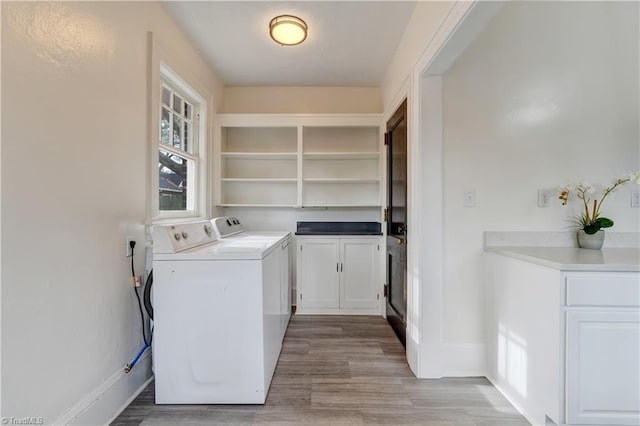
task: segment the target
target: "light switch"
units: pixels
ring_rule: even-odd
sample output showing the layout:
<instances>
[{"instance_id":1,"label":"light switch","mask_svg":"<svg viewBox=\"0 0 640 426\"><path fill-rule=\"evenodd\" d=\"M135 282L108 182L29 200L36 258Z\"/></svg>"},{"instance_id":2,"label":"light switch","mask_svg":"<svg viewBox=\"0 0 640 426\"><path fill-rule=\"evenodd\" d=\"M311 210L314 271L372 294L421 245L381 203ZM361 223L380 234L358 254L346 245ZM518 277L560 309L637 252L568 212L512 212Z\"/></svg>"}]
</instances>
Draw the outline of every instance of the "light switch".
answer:
<instances>
[{"instance_id":1,"label":"light switch","mask_svg":"<svg viewBox=\"0 0 640 426\"><path fill-rule=\"evenodd\" d=\"M538 189L538 207L548 207L549 205L549 191L544 189Z\"/></svg>"},{"instance_id":2,"label":"light switch","mask_svg":"<svg viewBox=\"0 0 640 426\"><path fill-rule=\"evenodd\" d=\"M476 205L476 193L475 189L466 189L468 190L464 190L464 195L463 206L466 207L475 207Z\"/></svg>"},{"instance_id":3,"label":"light switch","mask_svg":"<svg viewBox=\"0 0 640 426\"><path fill-rule=\"evenodd\" d=\"M634 190L632 191L631 192L631 207L640 207L640 190Z\"/></svg>"}]
</instances>

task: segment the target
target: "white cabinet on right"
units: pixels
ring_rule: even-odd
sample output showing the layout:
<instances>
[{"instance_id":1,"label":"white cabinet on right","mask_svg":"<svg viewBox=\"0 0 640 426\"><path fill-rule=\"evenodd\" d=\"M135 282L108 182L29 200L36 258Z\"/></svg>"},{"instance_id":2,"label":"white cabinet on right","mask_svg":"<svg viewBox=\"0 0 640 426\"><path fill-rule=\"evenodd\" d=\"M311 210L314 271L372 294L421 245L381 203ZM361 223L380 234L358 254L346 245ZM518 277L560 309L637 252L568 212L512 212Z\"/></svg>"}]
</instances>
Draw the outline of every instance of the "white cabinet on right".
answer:
<instances>
[{"instance_id":1,"label":"white cabinet on right","mask_svg":"<svg viewBox=\"0 0 640 426\"><path fill-rule=\"evenodd\" d=\"M486 302L485 321L488 368L487 377L533 425L640 425L640 263L640 251L635 248L611 248L600 251L559 247L498 247L487 249L486 264Z\"/></svg>"},{"instance_id":2,"label":"white cabinet on right","mask_svg":"<svg viewBox=\"0 0 640 426\"><path fill-rule=\"evenodd\" d=\"M380 313L380 301L382 284L380 270L380 237L357 237L343 238L321 237L298 237L298 251L297 308L296 312L300 314L370 314L375 315Z\"/></svg>"},{"instance_id":3,"label":"white cabinet on right","mask_svg":"<svg viewBox=\"0 0 640 426\"><path fill-rule=\"evenodd\" d=\"M637 309L640 302L638 275L607 273L594 274L568 273L566 277L567 294L566 325L567 334L566 355L566 407L568 424L609 424L638 425L640 420L640 314Z\"/></svg>"}]
</instances>

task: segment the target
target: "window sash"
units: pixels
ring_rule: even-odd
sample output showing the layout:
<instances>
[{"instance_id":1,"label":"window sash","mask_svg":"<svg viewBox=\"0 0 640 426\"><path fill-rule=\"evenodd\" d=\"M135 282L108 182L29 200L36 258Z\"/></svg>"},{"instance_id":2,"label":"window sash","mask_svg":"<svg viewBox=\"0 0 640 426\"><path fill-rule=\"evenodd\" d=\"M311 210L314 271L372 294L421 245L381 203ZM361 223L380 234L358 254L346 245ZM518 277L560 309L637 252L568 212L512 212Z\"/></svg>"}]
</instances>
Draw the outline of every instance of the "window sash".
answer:
<instances>
[{"instance_id":1,"label":"window sash","mask_svg":"<svg viewBox=\"0 0 640 426\"><path fill-rule=\"evenodd\" d=\"M156 219L181 218L199 216L202 205L201 176L201 168L204 161L199 154L201 133L200 121L201 100L196 100L171 83L172 78L161 73L158 112L158 139L156 149L156 162L159 166L155 169L157 185L155 189L156 193L154 210ZM187 175L186 204L186 210L162 210L159 158L161 151L183 158L191 167L187 166L186 171ZM185 128L190 130L190 139L185 137ZM163 125L169 128L164 129L169 133L163 139ZM163 124L163 113L168 116L168 120ZM177 130L180 143L176 144L176 132ZM180 120L178 125L176 130L176 120Z\"/></svg>"},{"instance_id":2,"label":"window sash","mask_svg":"<svg viewBox=\"0 0 640 426\"><path fill-rule=\"evenodd\" d=\"M199 184L197 177L199 174L200 163L198 158L188 158L182 155L178 152L161 149L158 150L158 165L157 169L158 179L160 182L161 164L160 159L161 151L165 152L171 155L179 157L185 161L187 187L185 191L186 201L186 205L185 209L162 209L161 189L159 183L157 189L158 200L157 203L157 211L161 217L192 216L198 211L198 198Z\"/></svg>"},{"instance_id":3,"label":"window sash","mask_svg":"<svg viewBox=\"0 0 640 426\"><path fill-rule=\"evenodd\" d=\"M200 130L199 123L200 113L200 108L197 102L191 99L163 77L160 86L160 96L159 115L160 119L159 126L159 144L163 146L176 148L184 152L185 154L198 155L199 147ZM163 141L163 118L165 111L168 115L167 126L167 142ZM176 127L176 118L180 121L177 129L180 142L178 148L175 143ZM176 98L180 99L181 106L177 109L175 105ZM190 129L189 137L185 137L186 135L185 129ZM168 93L167 99L165 99L165 89Z\"/></svg>"}]
</instances>

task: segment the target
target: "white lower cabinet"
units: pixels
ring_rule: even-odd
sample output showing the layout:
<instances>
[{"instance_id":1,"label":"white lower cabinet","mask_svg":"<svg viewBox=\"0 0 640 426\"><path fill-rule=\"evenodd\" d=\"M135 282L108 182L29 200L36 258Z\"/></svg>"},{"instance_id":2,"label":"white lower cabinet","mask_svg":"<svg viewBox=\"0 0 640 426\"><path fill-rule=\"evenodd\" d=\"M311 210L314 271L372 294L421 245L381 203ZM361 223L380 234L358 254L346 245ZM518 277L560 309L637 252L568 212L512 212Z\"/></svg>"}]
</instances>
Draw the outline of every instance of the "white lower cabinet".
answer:
<instances>
[{"instance_id":1,"label":"white lower cabinet","mask_svg":"<svg viewBox=\"0 0 640 426\"><path fill-rule=\"evenodd\" d=\"M299 242L298 259L297 302L297 312L300 313L303 308L339 308L340 302L339 249L338 239L305 239Z\"/></svg>"},{"instance_id":2,"label":"white lower cabinet","mask_svg":"<svg viewBox=\"0 0 640 426\"><path fill-rule=\"evenodd\" d=\"M297 263L298 267L297 278L297 313L320 314L378 314L380 310L380 290L382 286L380 276L380 237L340 238L314 237L298 238Z\"/></svg>"},{"instance_id":3,"label":"white lower cabinet","mask_svg":"<svg viewBox=\"0 0 640 426\"><path fill-rule=\"evenodd\" d=\"M639 420L640 392L639 386L640 370L640 325L638 313L630 312L567 311L567 359L573 361L567 363L567 408L568 424L620 424L637 425Z\"/></svg>"},{"instance_id":4,"label":"white lower cabinet","mask_svg":"<svg viewBox=\"0 0 640 426\"><path fill-rule=\"evenodd\" d=\"M593 274L575 273L566 276L566 332L566 412L568 424L640 425L640 309L640 283L638 274L608 273Z\"/></svg>"},{"instance_id":5,"label":"white lower cabinet","mask_svg":"<svg viewBox=\"0 0 640 426\"><path fill-rule=\"evenodd\" d=\"M489 253L487 260L487 306L486 314L488 378L524 415L533 425L640 425L640 276L638 272L614 271L563 271L496 254Z\"/></svg>"}]
</instances>

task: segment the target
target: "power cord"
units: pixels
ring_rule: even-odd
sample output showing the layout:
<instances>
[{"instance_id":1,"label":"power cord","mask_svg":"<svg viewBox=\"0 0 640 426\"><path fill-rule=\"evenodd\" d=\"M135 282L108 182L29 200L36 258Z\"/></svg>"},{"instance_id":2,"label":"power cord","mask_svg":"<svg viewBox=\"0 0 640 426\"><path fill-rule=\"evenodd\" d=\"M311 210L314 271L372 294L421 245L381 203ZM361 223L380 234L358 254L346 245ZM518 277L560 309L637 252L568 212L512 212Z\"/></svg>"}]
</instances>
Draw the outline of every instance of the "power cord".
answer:
<instances>
[{"instance_id":1,"label":"power cord","mask_svg":"<svg viewBox=\"0 0 640 426\"><path fill-rule=\"evenodd\" d=\"M133 285L134 290L137 300L140 314L141 322L141 326L144 342L147 347L151 345L152 336L150 336L149 342L147 339L145 326L144 321L144 316L142 307L142 303L139 295L138 288L136 285L137 278L135 274L134 263L134 251L136 243L135 239L128 242L131 249L131 271L134 287Z\"/></svg>"},{"instance_id":2,"label":"power cord","mask_svg":"<svg viewBox=\"0 0 640 426\"><path fill-rule=\"evenodd\" d=\"M142 303L138 291L138 280L135 274L134 261L134 249L136 244L135 240L130 240L129 244L131 251L131 267L132 281L138 304L140 315L141 321L141 325L142 333L144 341L144 347L139 351L137 355L132 362L126 364L124 368L124 373L129 373L136 364L142 355L147 349L151 347L152 340L153 336L153 329L150 330L150 337L148 342L147 340L145 326L144 316L142 308Z\"/></svg>"}]
</instances>

